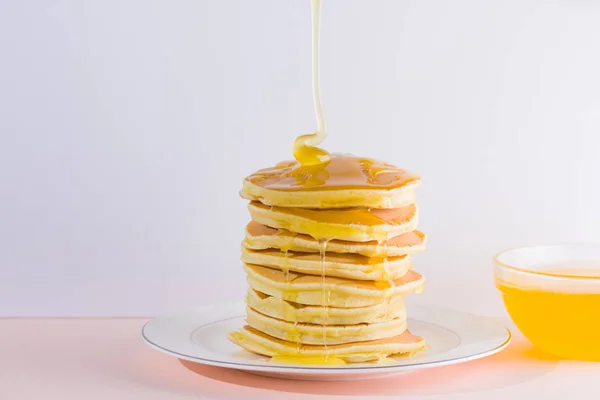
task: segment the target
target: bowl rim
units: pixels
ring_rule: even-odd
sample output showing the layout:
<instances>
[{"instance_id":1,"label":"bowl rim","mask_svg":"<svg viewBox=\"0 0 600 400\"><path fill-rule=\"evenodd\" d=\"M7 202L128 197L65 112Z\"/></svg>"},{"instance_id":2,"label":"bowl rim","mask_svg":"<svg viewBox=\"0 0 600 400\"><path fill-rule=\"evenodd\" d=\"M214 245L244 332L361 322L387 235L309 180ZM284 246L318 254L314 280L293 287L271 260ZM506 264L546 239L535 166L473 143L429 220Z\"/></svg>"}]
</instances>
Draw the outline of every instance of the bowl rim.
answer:
<instances>
[{"instance_id":1,"label":"bowl rim","mask_svg":"<svg viewBox=\"0 0 600 400\"><path fill-rule=\"evenodd\" d=\"M499 258L504 254L518 250L548 247L566 247L589 246L594 246L600 248L600 242L569 242L567 243L541 244L535 245L518 246L505 249L495 254L493 260L496 266L527 274L545 277L578 280L585 280L600 281L600 275L573 275L561 273L551 273L539 271L535 271L530 269L517 267L500 261Z\"/></svg>"}]
</instances>

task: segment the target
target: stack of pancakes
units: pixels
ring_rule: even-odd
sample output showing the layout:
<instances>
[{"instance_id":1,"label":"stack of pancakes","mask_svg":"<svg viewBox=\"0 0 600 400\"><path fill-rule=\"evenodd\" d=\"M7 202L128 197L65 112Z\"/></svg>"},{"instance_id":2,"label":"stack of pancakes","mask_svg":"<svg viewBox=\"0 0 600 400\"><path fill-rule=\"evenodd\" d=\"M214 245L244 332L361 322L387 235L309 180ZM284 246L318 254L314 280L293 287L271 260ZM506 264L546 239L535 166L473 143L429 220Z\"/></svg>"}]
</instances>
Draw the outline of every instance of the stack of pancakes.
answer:
<instances>
[{"instance_id":1,"label":"stack of pancakes","mask_svg":"<svg viewBox=\"0 0 600 400\"><path fill-rule=\"evenodd\" d=\"M303 166L294 161L280 163L273 168L261 170L245 179L241 193L243 198L250 200L249 209L252 220L247 226L245 239L242 244L242 259L250 288L247 294L247 326L229 335L230 340L248 350L282 361L302 362L307 360L353 362L380 360L390 355L413 353L425 347L424 340L411 334L407 329L404 295L422 290L424 278L412 269L411 254L424 250L426 235L416 230L418 215L414 193L421 180L418 176L383 162L346 155L332 155L328 163L316 166Z\"/></svg>"}]
</instances>

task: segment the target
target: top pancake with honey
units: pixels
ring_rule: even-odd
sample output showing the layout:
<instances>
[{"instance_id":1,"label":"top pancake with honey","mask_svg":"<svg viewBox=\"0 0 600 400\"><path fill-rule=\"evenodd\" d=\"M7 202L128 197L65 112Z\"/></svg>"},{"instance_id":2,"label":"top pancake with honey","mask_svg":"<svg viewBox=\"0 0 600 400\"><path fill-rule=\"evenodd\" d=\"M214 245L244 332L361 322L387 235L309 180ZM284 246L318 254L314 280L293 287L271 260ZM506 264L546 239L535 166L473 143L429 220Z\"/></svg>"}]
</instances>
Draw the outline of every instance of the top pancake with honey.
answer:
<instances>
[{"instance_id":1,"label":"top pancake with honey","mask_svg":"<svg viewBox=\"0 0 600 400\"><path fill-rule=\"evenodd\" d=\"M241 192L241 197L268 205L284 207L315 208L343 208L352 207L397 208L415 203L414 191L420 183L420 176L381 161L344 154L332 154L328 162L316 165L302 165L297 161L284 161L273 167L260 170L245 178Z\"/></svg>"}]
</instances>

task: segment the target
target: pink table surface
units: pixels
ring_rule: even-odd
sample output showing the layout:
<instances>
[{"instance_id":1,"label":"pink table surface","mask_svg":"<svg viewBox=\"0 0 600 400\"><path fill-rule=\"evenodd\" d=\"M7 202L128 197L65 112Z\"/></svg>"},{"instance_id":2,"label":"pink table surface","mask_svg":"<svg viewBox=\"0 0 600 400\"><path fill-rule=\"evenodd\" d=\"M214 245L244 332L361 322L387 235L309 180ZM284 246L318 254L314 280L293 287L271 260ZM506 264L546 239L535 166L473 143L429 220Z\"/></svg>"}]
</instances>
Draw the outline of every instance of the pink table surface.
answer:
<instances>
[{"instance_id":1,"label":"pink table surface","mask_svg":"<svg viewBox=\"0 0 600 400\"><path fill-rule=\"evenodd\" d=\"M327 399L338 398L367 399L376 397L403 398L485 399L530 398L559 399L600 399L600 363L590 363L554 360L537 352L516 331L513 343L504 351L494 356L465 364L415 372L399 376L359 382L308 382L288 381L256 376L238 371L183 363L176 359L152 350L142 342L139 332L146 319L0 319L0 400L39 399L83 400L110 399L148 400L161 399L239 399L284 400L323 398Z\"/></svg>"}]
</instances>

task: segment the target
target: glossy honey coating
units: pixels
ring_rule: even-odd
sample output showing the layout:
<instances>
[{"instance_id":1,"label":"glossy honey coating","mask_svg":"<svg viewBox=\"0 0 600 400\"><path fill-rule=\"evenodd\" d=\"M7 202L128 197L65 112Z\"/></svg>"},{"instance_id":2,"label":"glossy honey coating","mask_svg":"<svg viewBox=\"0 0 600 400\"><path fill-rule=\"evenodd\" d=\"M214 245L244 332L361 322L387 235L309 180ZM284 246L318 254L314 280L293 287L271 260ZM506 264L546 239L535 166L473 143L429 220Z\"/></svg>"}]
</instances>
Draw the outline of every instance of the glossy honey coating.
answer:
<instances>
[{"instance_id":1,"label":"glossy honey coating","mask_svg":"<svg viewBox=\"0 0 600 400\"><path fill-rule=\"evenodd\" d=\"M413 231L395 236L386 241L380 243L375 240L364 242L347 241L334 239L329 241L327 245L328 253L359 254L369 257L375 257L384 258L418 253L425 249L426 235L419 231ZM260 224L252 220L246 227L246 236L242 245L252 250L278 249L285 253L291 251L315 253L319 251L318 241L309 235L301 234L287 230L274 228Z\"/></svg>"},{"instance_id":2,"label":"glossy honey coating","mask_svg":"<svg viewBox=\"0 0 600 400\"><path fill-rule=\"evenodd\" d=\"M262 188L281 191L333 190L340 189L389 189L398 188L411 183L418 182L421 178L416 174L382 161L350 155L340 154L332 154L329 162L313 165L303 165L296 161L286 161L278 163L275 167L262 169L247 177L247 181Z\"/></svg>"}]
</instances>

